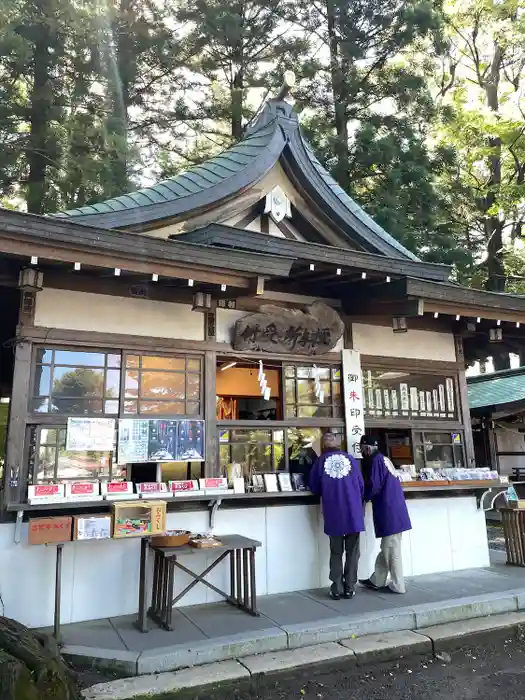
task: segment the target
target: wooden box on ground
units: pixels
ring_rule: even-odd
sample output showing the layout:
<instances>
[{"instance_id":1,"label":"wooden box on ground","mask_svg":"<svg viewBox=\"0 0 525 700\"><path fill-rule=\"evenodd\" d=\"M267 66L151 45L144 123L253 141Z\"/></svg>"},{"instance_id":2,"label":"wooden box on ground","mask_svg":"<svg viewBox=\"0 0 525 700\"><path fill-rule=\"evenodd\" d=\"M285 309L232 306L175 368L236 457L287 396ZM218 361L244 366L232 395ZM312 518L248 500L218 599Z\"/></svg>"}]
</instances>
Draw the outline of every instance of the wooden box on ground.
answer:
<instances>
[{"instance_id":1,"label":"wooden box on ground","mask_svg":"<svg viewBox=\"0 0 525 700\"><path fill-rule=\"evenodd\" d=\"M60 516L58 517L53 517L33 518L29 519L28 540L30 545L55 544L72 541L72 518L68 516Z\"/></svg>"},{"instance_id":2,"label":"wooden box on ground","mask_svg":"<svg viewBox=\"0 0 525 700\"><path fill-rule=\"evenodd\" d=\"M163 534L166 529L166 502L160 501L148 502L150 501L142 501L138 502L127 502L115 503L113 506L113 538L140 537Z\"/></svg>"}]
</instances>

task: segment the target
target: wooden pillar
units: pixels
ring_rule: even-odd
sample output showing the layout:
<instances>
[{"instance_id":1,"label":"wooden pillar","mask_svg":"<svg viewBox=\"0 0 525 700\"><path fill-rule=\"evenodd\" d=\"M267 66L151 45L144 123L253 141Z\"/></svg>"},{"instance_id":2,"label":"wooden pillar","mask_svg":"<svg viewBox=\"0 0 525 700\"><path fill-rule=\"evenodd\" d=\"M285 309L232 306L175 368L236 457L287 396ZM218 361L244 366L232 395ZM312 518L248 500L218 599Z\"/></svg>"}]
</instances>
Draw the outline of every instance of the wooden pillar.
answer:
<instances>
[{"instance_id":1,"label":"wooden pillar","mask_svg":"<svg viewBox=\"0 0 525 700\"><path fill-rule=\"evenodd\" d=\"M345 328L343 338L343 345L344 349L353 349L353 341L352 322L352 318L348 316L343 316L343 320Z\"/></svg>"},{"instance_id":2,"label":"wooden pillar","mask_svg":"<svg viewBox=\"0 0 525 700\"><path fill-rule=\"evenodd\" d=\"M26 421L30 388L32 344L19 338L16 345L12 392L10 404L7 443L6 462L4 468L5 505L11 503L20 503L25 497L25 488L27 484L27 464L24 458L25 452L24 447L25 443Z\"/></svg>"},{"instance_id":3,"label":"wooden pillar","mask_svg":"<svg viewBox=\"0 0 525 700\"><path fill-rule=\"evenodd\" d=\"M494 422L491 418L484 418L482 423L483 427L484 438L488 444L488 450L490 461L490 468L493 470L497 470L500 474L501 472L497 444L497 439Z\"/></svg>"},{"instance_id":4,"label":"wooden pillar","mask_svg":"<svg viewBox=\"0 0 525 700\"><path fill-rule=\"evenodd\" d=\"M456 358L459 365L458 382L460 411L461 413L460 417L464 427L465 447L467 467L475 467L475 455L472 428L468 398L468 393L466 377L464 366L464 358L463 341L461 336L455 336Z\"/></svg>"},{"instance_id":5,"label":"wooden pillar","mask_svg":"<svg viewBox=\"0 0 525 700\"><path fill-rule=\"evenodd\" d=\"M206 476L216 476L219 471L219 464L218 443L216 413L216 376L217 354L213 351L207 351L205 355L204 380L204 402L205 436L206 453L205 472Z\"/></svg>"}]
</instances>

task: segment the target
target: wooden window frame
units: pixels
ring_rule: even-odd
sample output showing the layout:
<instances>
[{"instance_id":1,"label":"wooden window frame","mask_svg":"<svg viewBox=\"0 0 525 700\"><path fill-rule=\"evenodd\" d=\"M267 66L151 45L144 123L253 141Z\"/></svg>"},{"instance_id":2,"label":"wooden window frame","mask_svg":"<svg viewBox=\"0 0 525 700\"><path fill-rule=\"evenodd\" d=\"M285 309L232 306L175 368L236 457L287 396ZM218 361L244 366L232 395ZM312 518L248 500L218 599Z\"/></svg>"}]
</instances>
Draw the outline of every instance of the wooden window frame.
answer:
<instances>
[{"instance_id":1,"label":"wooden window frame","mask_svg":"<svg viewBox=\"0 0 525 700\"><path fill-rule=\"evenodd\" d=\"M297 369L307 367L312 369L314 364L318 364L312 360L308 362L282 360L281 367L281 404L282 414L285 421L294 421L313 420L317 422L324 419L315 417L309 418L294 416L287 416L287 406L293 406L297 412L301 406L307 406L318 407L329 406L331 410L331 415L323 420L336 421L344 421L344 395L342 366L341 362L337 363L324 362L319 363L319 369L329 368L329 378L320 381L325 382L329 382L331 398L330 404L308 404L299 402L298 381L304 379L311 382L310 378L302 378L297 376ZM286 381L294 381L294 404L288 404L286 400ZM334 394L333 389L334 384L338 384L340 388L340 395L341 401L339 405L332 402ZM334 368L339 369L340 373L340 379L335 381L331 373ZM286 367L294 367L294 377L286 376ZM338 406L340 409L340 416L335 415Z\"/></svg>"},{"instance_id":2,"label":"wooden window frame","mask_svg":"<svg viewBox=\"0 0 525 700\"><path fill-rule=\"evenodd\" d=\"M106 360L103 368L98 366L93 369L104 369L104 394L100 397L94 397L103 402L103 409L105 400L113 400L118 401L119 405L116 413L99 413L85 414L85 417L104 417L118 419L120 415L120 397L122 393L122 372L123 350L86 347L82 346L62 345L55 343L49 345L40 343L33 345L31 355L30 380L27 402L27 423L57 423L57 418L67 418L78 414L70 413L39 412L32 409L32 401L38 397L36 393L36 382L37 366L42 365L37 360L37 353L41 350L72 352L83 352L108 355L117 355L121 357L121 368L109 367ZM120 370L120 380L119 397L115 399L105 399L107 369ZM52 395L51 391L53 374L51 370L50 383L51 381L49 399ZM53 354L53 362L48 365L53 370L55 366ZM72 370L76 365L71 365Z\"/></svg>"},{"instance_id":3,"label":"wooden window frame","mask_svg":"<svg viewBox=\"0 0 525 700\"><path fill-rule=\"evenodd\" d=\"M448 446L452 447L452 453L454 461L454 465L450 468L467 468L467 462L466 445L465 436L465 432L462 428L457 430L457 431L445 429L439 430L439 426L434 425L433 427L422 430L414 429L411 432L411 438L414 462L415 465L415 458L416 446L424 445L426 434L439 433L445 433L450 434L451 438L450 443L446 442L433 443L438 446ZM463 465L459 467L457 466L454 448L454 444L452 440L452 433L457 432L461 437L461 451L463 459ZM427 468L427 460L423 449L423 456L424 468ZM421 440L418 444L415 439L416 434L421 435Z\"/></svg>"},{"instance_id":4,"label":"wooden window frame","mask_svg":"<svg viewBox=\"0 0 525 700\"><path fill-rule=\"evenodd\" d=\"M39 454L41 446L49 446L54 447L55 451L54 470L54 477L52 481L68 482L79 481L78 477L67 478L59 476L58 472L59 466L59 458L60 442L58 436L58 430L67 430L67 424L56 422L53 424L35 424L28 426L28 435L27 438L30 444L31 438L29 431L35 430L35 457L34 464L30 465L28 459L28 479L31 478L31 484L47 483L49 480L37 481L36 479L37 475L35 471L40 461ZM46 443L42 444L42 429L53 430L57 430L57 441L53 444ZM115 467L118 469L118 465L114 458L116 455L116 445L111 454L108 472L110 481L114 477ZM88 481L101 479L97 476L85 479ZM101 451L101 454L107 454L107 451Z\"/></svg>"},{"instance_id":5,"label":"wooden window frame","mask_svg":"<svg viewBox=\"0 0 525 700\"><path fill-rule=\"evenodd\" d=\"M121 375L121 387L118 417L130 419L166 419L170 418L174 420L203 420L205 412L206 391L205 380L205 354L188 354L183 351L171 353L163 352L122 350ZM179 401L184 404L185 411L188 403L199 403L199 414L143 413L139 411L141 401L149 401L149 399L141 399L140 392L142 380L141 376L144 371L159 372L165 372L184 375L185 393L185 398L181 400L160 399L161 402ZM136 368L127 368L127 360L130 356L145 357L162 357L185 360L185 366L184 370L143 369L140 361L140 366ZM138 372L138 387L136 399L125 397L126 388L125 383L127 370ZM194 374L199 376L199 400L187 399L187 380L188 374ZM134 399L137 403L137 413L125 413L125 402ZM198 359L200 363L199 371L187 370L187 362L192 359Z\"/></svg>"}]
</instances>

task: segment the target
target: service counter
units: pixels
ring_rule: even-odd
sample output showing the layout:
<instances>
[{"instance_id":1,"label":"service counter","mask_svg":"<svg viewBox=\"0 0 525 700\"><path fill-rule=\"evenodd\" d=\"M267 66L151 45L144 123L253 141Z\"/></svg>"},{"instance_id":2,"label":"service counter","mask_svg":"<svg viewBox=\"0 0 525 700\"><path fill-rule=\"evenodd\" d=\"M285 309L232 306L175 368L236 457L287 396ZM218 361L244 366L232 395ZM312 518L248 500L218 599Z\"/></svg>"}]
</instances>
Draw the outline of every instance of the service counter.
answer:
<instances>
[{"instance_id":1,"label":"service counter","mask_svg":"<svg viewBox=\"0 0 525 700\"><path fill-rule=\"evenodd\" d=\"M270 493L176 498L168 502L167 528L209 532L211 517L216 535L238 533L262 542L257 552L256 570L258 595L272 594L327 587L329 550L318 499L310 493ZM480 496L496 484L489 482L482 485L472 484L427 486L423 483L404 485L413 529L403 536L403 561L406 576L410 576L489 566L489 555L483 508L479 507ZM140 539L73 542L64 545L62 585L62 623L125 615L136 615L138 606ZM0 587L6 614L32 627L51 625L53 620L53 589L55 565L55 548L51 546L30 547L27 543L27 522L14 522L4 522L0 527ZM367 532L362 534L359 577L370 576L379 545L374 534L370 507L366 512ZM24 508L24 517L69 512L100 512L110 507L105 503L75 504L70 508L54 505ZM203 586L196 586L178 604L183 606L220 600L214 592ZM228 566L225 562L213 572L211 580L221 590L227 585ZM190 581L182 574L177 577L175 594L187 586ZM203 551L191 556L202 558L201 570L205 569L212 554Z\"/></svg>"}]
</instances>

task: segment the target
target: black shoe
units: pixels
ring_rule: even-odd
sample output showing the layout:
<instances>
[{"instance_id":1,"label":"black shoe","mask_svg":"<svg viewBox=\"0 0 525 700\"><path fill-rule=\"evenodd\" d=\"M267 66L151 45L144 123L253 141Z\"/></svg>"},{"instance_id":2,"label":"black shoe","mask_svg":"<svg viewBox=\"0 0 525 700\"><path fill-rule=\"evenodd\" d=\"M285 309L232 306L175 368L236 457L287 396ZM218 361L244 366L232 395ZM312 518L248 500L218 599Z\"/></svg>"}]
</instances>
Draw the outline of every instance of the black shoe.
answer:
<instances>
[{"instance_id":1,"label":"black shoe","mask_svg":"<svg viewBox=\"0 0 525 700\"><path fill-rule=\"evenodd\" d=\"M334 600L340 600L341 597L338 586L335 583L331 585L330 592L330 597Z\"/></svg>"},{"instance_id":2,"label":"black shoe","mask_svg":"<svg viewBox=\"0 0 525 700\"><path fill-rule=\"evenodd\" d=\"M351 589L345 589L343 596L346 599L352 599L355 595L355 590Z\"/></svg>"},{"instance_id":3,"label":"black shoe","mask_svg":"<svg viewBox=\"0 0 525 700\"><path fill-rule=\"evenodd\" d=\"M367 588L376 591L382 590L380 588L373 583L370 579L365 579L367 580L359 580L359 583L363 586Z\"/></svg>"}]
</instances>

